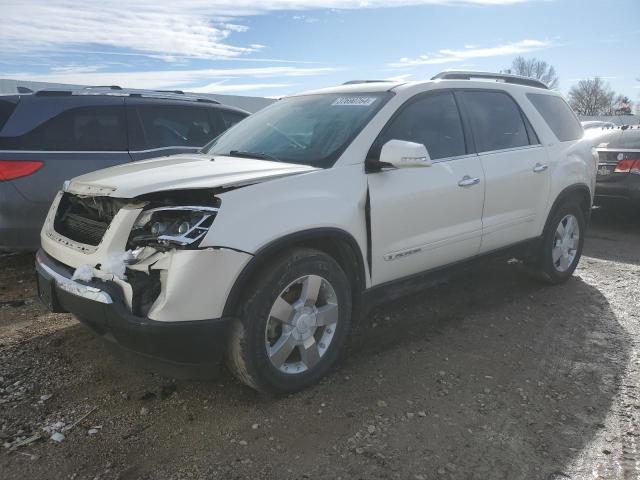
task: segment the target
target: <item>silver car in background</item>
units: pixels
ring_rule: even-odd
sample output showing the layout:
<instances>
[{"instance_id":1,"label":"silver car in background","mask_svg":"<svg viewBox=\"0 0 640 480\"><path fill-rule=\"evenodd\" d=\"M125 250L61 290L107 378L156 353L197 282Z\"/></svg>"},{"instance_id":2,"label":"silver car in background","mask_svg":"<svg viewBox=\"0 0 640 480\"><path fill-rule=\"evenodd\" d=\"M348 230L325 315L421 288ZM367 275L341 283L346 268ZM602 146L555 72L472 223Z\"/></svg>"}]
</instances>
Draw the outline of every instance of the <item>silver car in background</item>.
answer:
<instances>
[{"instance_id":1,"label":"silver car in background","mask_svg":"<svg viewBox=\"0 0 640 480\"><path fill-rule=\"evenodd\" d=\"M181 92L128 90L113 85L110 87L89 87L76 90L43 90L29 94L0 96L0 250L36 250L39 245L39 234L51 201L66 180L85 173L115 165L148 158L196 151L231 126L248 116L248 112L232 107L222 105L211 99Z\"/></svg>"}]
</instances>

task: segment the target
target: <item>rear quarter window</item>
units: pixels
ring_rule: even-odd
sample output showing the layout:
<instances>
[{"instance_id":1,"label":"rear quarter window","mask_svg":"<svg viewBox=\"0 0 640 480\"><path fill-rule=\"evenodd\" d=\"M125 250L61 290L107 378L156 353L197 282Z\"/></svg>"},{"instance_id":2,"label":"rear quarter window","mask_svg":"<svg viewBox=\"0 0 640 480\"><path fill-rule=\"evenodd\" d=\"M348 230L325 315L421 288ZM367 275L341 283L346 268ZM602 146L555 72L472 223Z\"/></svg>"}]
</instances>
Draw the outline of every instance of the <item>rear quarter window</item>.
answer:
<instances>
[{"instance_id":1,"label":"rear quarter window","mask_svg":"<svg viewBox=\"0 0 640 480\"><path fill-rule=\"evenodd\" d=\"M577 118L567 103L560 97L552 95L527 93L527 97L543 118L560 142L580 139L583 135L583 129Z\"/></svg>"}]
</instances>

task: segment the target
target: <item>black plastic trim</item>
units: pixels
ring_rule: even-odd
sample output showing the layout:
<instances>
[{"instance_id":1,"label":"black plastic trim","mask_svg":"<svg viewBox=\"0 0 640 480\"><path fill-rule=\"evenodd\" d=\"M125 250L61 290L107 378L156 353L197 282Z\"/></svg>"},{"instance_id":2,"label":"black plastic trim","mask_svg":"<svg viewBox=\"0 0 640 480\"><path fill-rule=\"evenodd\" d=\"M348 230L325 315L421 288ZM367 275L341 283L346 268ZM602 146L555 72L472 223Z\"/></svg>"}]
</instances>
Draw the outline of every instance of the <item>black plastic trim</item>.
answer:
<instances>
[{"instance_id":1,"label":"black plastic trim","mask_svg":"<svg viewBox=\"0 0 640 480\"><path fill-rule=\"evenodd\" d=\"M365 270L362 252L355 238L349 233L342 229L326 227L305 230L290 234L273 241L259 249L243 269L236 280L227 298L223 312L223 318L236 316L237 308L244 292L254 274L258 271L260 267L270 260L276 252L290 248L295 245L309 241L331 237L346 242L354 255L357 263L356 279L359 284L356 293L364 291L365 287Z\"/></svg>"},{"instance_id":2,"label":"black plastic trim","mask_svg":"<svg viewBox=\"0 0 640 480\"><path fill-rule=\"evenodd\" d=\"M473 257L421 272L377 285L366 290L363 294L363 313L376 306L391 300L413 294L442 283L452 277L464 272L480 263L489 259L504 258L530 253L536 249L542 237L535 237L514 244L477 255Z\"/></svg>"},{"instance_id":3,"label":"black plastic trim","mask_svg":"<svg viewBox=\"0 0 640 480\"><path fill-rule=\"evenodd\" d=\"M586 184L580 183L578 184L574 184L567 187L560 192L554 201L545 224L545 231L554 213L568 196L578 193L582 195L586 194L589 199L588 211L585 211L585 221L588 227L590 221L591 209L593 202L593 196L589 187Z\"/></svg>"}]
</instances>

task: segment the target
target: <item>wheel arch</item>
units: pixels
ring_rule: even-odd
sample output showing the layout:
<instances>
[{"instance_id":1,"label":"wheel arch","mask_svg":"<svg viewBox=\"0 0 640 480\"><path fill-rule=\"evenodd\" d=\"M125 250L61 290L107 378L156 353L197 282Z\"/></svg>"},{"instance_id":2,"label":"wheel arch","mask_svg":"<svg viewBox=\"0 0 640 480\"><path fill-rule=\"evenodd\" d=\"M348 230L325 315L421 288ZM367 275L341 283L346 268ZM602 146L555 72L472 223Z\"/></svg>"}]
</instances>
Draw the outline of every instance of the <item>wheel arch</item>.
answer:
<instances>
[{"instance_id":1,"label":"wheel arch","mask_svg":"<svg viewBox=\"0 0 640 480\"><path fill-rule=\"evenodd\" d=\"M590 218L592 202L592 197L590 188L585 183L578 183L567 187L558 194L547 216L544 227L543 234L547 229L552 217L559 207L570 199L574 199L578 200L580 206L587 224L588 225Z\"/></svg>"},{"instance_id":2,"label":"wheel arch","mask_svg":"<svg viewBox=\"0 0 640 480\"><path fill-rule=\"evenodd\" d=\"M361 249L353 236L342 229L325 227L305 230L286 235L271 242L260 248L243 269L237 278L228 295L223 312L223 317L231 317L235 316L244 291L257 273L275 256L286 250L298 247L304 247L317 249L333 257L339 264L347 276L352 288L354 307L360 303L358 301L366 287L364 258Z\"/></svg>"}]
</instances>

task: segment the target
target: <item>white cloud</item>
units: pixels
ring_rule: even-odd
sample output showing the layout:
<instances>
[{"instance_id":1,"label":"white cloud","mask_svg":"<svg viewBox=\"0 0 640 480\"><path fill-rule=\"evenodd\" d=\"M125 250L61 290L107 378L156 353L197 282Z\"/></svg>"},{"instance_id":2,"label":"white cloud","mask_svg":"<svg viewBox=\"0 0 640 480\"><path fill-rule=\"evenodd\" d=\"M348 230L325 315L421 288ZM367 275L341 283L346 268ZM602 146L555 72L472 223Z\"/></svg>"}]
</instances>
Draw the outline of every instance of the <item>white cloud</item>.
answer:
<instances>
[{"instance_id":1,"label":"white cloud","mask_svg":"<svg viewBox=\"0 0 640 480\"><path fill-rule=\"evenodd\" d=\"M340 69L326 67L312 68L305 68L285 66L273 67L215 69L165 70L122 72L89 71L75 70L37 74L17 73L9 75L3 75L3 78L16 79L28 79L34 81L38 81L84 85L119 85L130 88L163 89L175 89L182 88L197 91L225 80L234 80L249 77L253 79L260 78L315 76L335 72ZM234 85L225 85L226 91L231 91ZM278 86L287 86L290 84L281 84Z\"/></svg>"},{"instance_id":2,"label":"white cloud","mask_svg":"<svg viewBox=\"0 0 640 480\"><path fill-rule=\"evenodd\" d=\"M259 2L252 0L141 0L133 3L120 0L102 0L95 2L72 0L3 0L2 5L2 27L0 31L0 52L22 53L36 51L57 51L84 46L100 46L132 52L147 53L170 61L177 56L200 58L234 58L261 50L262 44L239 45L233 43L231 37L246 31L248 27L242 23L242 18L278 10L301 11L326 8L336 9L376 8L410 5L507 5L521 3L532 0L266 0Z\"/></svg>"},{"instance_id":3,"label":"white cloud","mask_svg":"<svg viewBox=\"0 0 640 480\"><path fill-rule=\"evenodd\" d=\"M318 23L319 19L315 17L304 15L294 15L291 19L296 20L311 24L314 23Z\"/></svg>"},{"instance_id":4,"label":"white cloud","mask_svg":"<svg viewBox=\"0 0 640 480\"><path fill-rule=\"evenodd\" d=\"M265 89L294 87L294 84L284 83L259 83L251 84L253 83L243 84L225 84L222 82L214 83L200 87L192 88L189 89L190 92L199 93L231 93L244 92L257 91Z\"/></svg>"},{"instance_id":5,"label":"white cloud","mask_svg":"<svg viewBox=\"0 0 640 480\"><path fill-rule=\"evenodd\" d=\"M478 58L484 58L502 56L514 55L536 51L552 46L552 42L544 40L525 39L520 41L484 48L468 45L463 49L459 50L447 49L440 50L436 53L431 53L422 55L416 58L402 58L397 62L389 64L392 67L409 67L423 65L432 65L458 62Z\"/></svg>"},{"instance_id":6,"label":"white cloud","mask_svg":"<svg viewBox=\"0 0 640 480\"><path fill-rule=\"evenodd\" d=\"M402 82L409 81L409 78L413 76L414 75L409 73L410 74L406 74L389 77L384 79L385 80L389 81Z\"/></svg>"}]
</instances>

